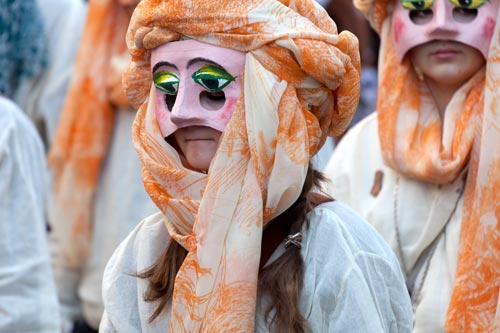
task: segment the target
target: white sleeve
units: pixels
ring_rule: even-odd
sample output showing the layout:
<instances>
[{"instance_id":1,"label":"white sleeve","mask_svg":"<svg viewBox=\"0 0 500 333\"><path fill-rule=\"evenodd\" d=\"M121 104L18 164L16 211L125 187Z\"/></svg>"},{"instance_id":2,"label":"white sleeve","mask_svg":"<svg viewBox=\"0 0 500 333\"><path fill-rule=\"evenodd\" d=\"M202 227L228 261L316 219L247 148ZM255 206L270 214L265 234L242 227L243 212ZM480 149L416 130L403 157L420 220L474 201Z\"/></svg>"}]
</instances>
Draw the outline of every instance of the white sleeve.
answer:
<instances>
[{"instance_id":1,"label":"white sleeve","mask_svg":"<svg viewBox=\"0 0 500 333\"><path fill-rule=\"evenodd\" d=\"M0 98L0 170L0 332L59 332L60 323L58 313L56 293L50 266L45 216L46 180L46 173L43 147L34 127L20 109L11 102Z\"/></svg>"}]
</instances>

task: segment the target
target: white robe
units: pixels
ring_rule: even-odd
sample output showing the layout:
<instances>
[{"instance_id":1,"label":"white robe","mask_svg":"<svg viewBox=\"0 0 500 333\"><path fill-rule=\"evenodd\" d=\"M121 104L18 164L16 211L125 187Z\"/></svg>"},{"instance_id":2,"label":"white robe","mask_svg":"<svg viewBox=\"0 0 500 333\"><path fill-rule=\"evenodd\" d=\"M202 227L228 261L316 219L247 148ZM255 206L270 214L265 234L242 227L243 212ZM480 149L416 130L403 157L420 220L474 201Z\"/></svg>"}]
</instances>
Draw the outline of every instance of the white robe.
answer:
<instances>
[{"instance_id":1,"label":"white robe","mask_svg":"<svg viewBox=\"0 0 500 333\"><path fill-rule=\"evenodd\" d=\"M415 312L415 324L414 333L444 332L444 324L453 286L457 263L458 245L463 205L464 172L452 183L440 185L432 184L401 176L384 164L378 138L376 114L373 114L349 131L337 147L325 170L326 175L332 180L327 192L335 198L348 204L377 229L399 257L401 264L405 268L409 286L413 294L412 299ZM376 195L370 193L374 186L377 170L383 174L380 192ZM399 231L400 247L397 240L396 219Z\"/></svg>"},{"instance_id":2,"label":"white robe","mask_svg":"<svg viewBox=\"0 0 500 333\"><path fill-rule=\"evenodd\" d=\"M383 332L411 332L412 318L410 303L397 259L387 245L377 233L351 210L338 202L321 204L308 214L310 225L309 229L304 228L301 254L304 259L305 267L304 285L298 306L305 317L313 332L368 332L372 333ZM100 333L121 332L140 332L147 333L167 331L170 314L170 306L153 322L149 324L149 318L153 311L155 304L144 302L143 297L148 281L134 277L134 273L141 272L154 263L167 245L170 239L160 213L143 220L114 253L106 268L103 284L103 293L105 312L100 328ZM257 299L256 322L256 332L268 332L264 318L264 311L269 297L265 295ZM285 249L282 242L268 261L273 262Z\"/></svg>"},{"instance_id":3,"label":"white robe","mask_svg":"<svg viewBox=\"0 0 500 333\"><path fill-rule=\"evenodd\" d=\"M45 202L47 191L45 158L42 143L34 127L27 117L16 105L0 96L0 269L0 332L13 333L52 333L59 332L59 321L56 292L50 265L45 215Z\"/></svg>"}]
</instances>

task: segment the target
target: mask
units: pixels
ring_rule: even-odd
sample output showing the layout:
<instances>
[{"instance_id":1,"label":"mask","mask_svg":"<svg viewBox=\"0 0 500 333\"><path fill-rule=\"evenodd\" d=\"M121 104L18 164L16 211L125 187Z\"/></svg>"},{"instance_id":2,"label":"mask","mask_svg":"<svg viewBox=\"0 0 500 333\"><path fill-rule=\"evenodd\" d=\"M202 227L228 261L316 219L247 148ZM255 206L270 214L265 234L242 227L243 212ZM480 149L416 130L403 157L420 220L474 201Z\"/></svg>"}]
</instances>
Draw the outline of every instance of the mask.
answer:
<instances>
[{"instance_id":1,"label":"mask","mask_svg":"<svg viewBox=\"0 0 500 333\"><path fill-rule=\"evenodd\" d=\"M395 6L392 18L392 28L397 56L400 63L408 51L414 47L435 40L452 40L468 45L480 51L487 60L490 42L494 31L499 4L499 0L425 0L421 1L401 0L396 0Z\"/></svg>"},{"instance_id":2,"label":"mask","mask_svg":"<svg viewBox=\"0 0 500 333\"><path fill-rule=\"evenodd\" d=\"M211 45L194 40L183 40L164 44L152 50L151 63L154 84L156 88L155 109L156 117L162 134L165 138L174 133L177 129L190 126L207 126L219 131L223 132L230 119L237 101L241 94L242 84L242 75L244 67L246 53L231 49Z\"/></svg>"}]
</instances>

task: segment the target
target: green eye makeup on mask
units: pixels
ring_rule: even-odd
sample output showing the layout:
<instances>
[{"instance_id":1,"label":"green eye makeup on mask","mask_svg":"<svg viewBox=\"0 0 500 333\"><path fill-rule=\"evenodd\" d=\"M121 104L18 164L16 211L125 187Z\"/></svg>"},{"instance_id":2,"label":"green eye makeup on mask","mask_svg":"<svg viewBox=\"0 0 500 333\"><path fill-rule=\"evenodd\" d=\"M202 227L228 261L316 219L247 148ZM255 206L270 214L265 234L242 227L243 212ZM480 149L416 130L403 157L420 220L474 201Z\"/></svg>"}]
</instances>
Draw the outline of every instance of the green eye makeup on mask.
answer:
<instances>
[{"instance_id":1,"label":"green eye makeup on mask","mask_svg":"<svg viewBox=\"0 0 500 333\"><path fill-rule=\"evenodd\" d=\"M178 89L179 85L179 78L174 74L166 71L162 71L154 74L153 79L155 87L162 92L169 95L173 95L177 94Z\"/></svg>"},{"instance_id":2,"label":"green eye makeup on mask","mask_svg":"<svg viewBox=\"0 0 500 333\"><path fill-rule=\"evenodd\" d=\"M489 1L487 0L449 0L454 6L462 8L471 9L477 9Z\"/></svg>"},{"instance_id":3,"label":"green eye makeup on mask","mask_svg":"<svg viewBox=\"0 0 500 333\"><path fill-rule=\"evenodd\" d=\"M409 10L427 10L431 8L434 3L434 0L400 0L403 7ZM490 0L447 0L456 7L460 8L469 9L476 9L480 7Z\"/></svg>"},{"instance_id":4,"label":"green eye makeup on mask","mask_svg":"<svg viewBox=\"0 0 500 333\"><path fill-rule=\"evenodd\" d=\"M236 78L231 75L221 68L217 66L211 65L205 65L199 69L199 70L192 74L192 78L195 82L211 92L217 92L223 89L229 84L236 79Z\"/></svg>"},{"instance_id":5,"label":"green eye makeup on mask","mask_svg":"<svg viewBox=\"0 0 500 333\"><path fill-rule=\"evenodd\" d=\"M401 3L404 8L410 10L427 10L431 8L434 2L434 0L402 0Z\"/></svg>"}]
</instances>

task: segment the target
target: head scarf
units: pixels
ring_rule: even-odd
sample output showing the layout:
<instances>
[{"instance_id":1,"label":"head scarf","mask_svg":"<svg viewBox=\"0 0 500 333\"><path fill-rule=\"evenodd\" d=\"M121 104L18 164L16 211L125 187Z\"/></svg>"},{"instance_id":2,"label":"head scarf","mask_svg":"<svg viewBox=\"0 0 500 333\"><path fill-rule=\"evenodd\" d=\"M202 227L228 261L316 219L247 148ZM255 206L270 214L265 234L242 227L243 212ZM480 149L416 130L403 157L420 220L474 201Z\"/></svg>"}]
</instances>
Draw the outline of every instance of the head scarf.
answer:
<instances>
[{"instance_id":1,"label":"head scarf","mask_svg":"<svg viewBox=\"0 0 500 333\"><path fill-rule=\"evenodd\" d=\"M133 130L134 143L143 164L143 179L146 190L163 213L169 234L187 250L188 254L176 277L169 332L253 332L254 327L258 271L263 226L291 206L300 194L311 156L318 150L328 134L337 136L344 130L353 114L359 98L359 56L357 39L349 32L338 33L334 23L323 9L312 0L277 1L273 0L218 1L164 0L144 0L136 7L127 36L127 44L133 59L124 77L127 94L133 105L139 108ZM152 48L183 37L247 52L243 78L243 91L224 133L207 175L184 168L176 151L163 138L155 118L153 99L155 94L149 60Z\"/></svg>"},{"instance_id":2,"label":"head scarf","mask_svg":"<svg viewBox=\"0 0 500 333\"><path fill-rule=\"evenodd\" d=\"M393 0L354 0L355 4L368 18L381 37L380 61L379 66L380 74L378 109L379 135L384 159L392 168L405 175L433 183L446 183L455 179L464 168L468 166L468 174L466 183L456 277L446 321L446 329L452 332L490 332L498 328L499 322L500 248L500 92L497 85L500 72L499 18L491 43L486 68L481 70L459 89L448 104L443 122L427 88L418 79L408 56L400 64L396 58L391 28L391 16Z\"/></svg>"},{"instance_id":3,"label":"head scarf","mask_svg":"<svg viewBox=\"0 0 500 333\"><path fill-rule=\"evenodd\" d=\"M44 30L43 18L39 10L36 0L11 0L2 2L0 10L0 94L13 98L22 80L33 78L40 74L46 66L48 61L47 57L48 53Z\"/></svg>"},{"instance_id":4,"label":"head scarf","mask_svg":"<svg viewBox=\"0 0 500 333\"><path fill-rule=\"evenodd\" d=\"M61 243L60 254L68 267L78 267L88 253L92 228L93 202L94 192L113 129L115 107L125 107L129 105L121 85L121 74L128 63L129 57L124 39L132 11L133 0L92 0L89 4L87 19L77 56L73 76L61 114L53 145L49 153L49 164L54 174L54 185L49 211L49 220L54 225L53 232L62 234L58 238Z\"/></svg>"}]
</instances>

